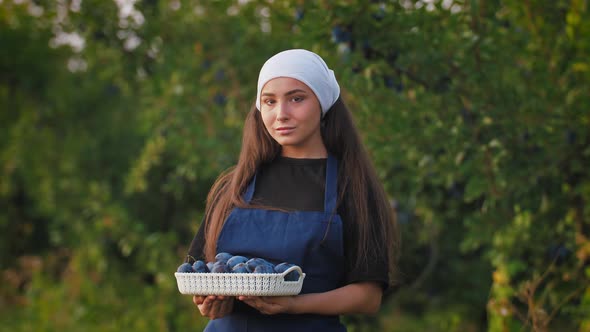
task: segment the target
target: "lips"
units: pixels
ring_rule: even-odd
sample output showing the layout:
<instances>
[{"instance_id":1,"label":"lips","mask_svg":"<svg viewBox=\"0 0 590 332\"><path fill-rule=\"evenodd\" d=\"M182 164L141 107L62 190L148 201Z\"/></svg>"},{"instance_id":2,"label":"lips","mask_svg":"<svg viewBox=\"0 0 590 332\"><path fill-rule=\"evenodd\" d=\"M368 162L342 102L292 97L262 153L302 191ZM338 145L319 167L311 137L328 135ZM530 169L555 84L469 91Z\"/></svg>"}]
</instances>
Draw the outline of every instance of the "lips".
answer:
<instances>
[{"instance_id":1,"label":"lips","mask_svg":"<svg viewBox=\"0 0 590 332\"><path fill-rule=\"evenodd\" d=\"M295 128L296 127L279 127L274 130L280 134L284 134L283 135L291 133Z\"/></svg>"}]
</instances>

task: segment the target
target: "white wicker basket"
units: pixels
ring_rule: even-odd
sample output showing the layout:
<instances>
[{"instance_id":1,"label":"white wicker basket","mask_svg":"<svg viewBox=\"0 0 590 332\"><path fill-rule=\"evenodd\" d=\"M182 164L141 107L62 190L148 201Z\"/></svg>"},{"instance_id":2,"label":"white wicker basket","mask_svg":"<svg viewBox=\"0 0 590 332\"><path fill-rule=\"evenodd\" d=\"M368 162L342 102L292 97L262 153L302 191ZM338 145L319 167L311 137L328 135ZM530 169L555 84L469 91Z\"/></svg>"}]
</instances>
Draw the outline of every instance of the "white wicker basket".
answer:
<instances>
[{"instance_id":1,"label":"white wicker basket","mask_svg":"<svg viewBox=\"0 0 590 332\"><path fill-rule=\"evenodd\" d=\"M240 295L259 296L276 296L295 295L300 293L305 275L299 266L293 266L282 273L261 274L259 273L184 273L176 272L175 275L180 293L184 294L203 295L219 295L236 296ZM294 270L298 271L300 276L298 281L285 281L285 276L289 273Z\"/></svg>"}]
</instances>

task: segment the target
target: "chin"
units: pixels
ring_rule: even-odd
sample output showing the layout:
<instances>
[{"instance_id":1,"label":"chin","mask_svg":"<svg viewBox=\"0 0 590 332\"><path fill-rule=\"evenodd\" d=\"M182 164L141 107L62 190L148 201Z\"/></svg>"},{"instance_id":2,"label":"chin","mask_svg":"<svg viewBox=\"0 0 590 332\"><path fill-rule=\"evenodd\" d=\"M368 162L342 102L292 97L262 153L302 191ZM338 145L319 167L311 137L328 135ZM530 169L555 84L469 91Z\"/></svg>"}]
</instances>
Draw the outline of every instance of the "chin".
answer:
<instances>
[{"instance_id":1,"label":"chin","mask_svg":"<svg viewBox=\"0 0 590 332\"><path fill-rule=\"evenodd\" d=\"M284 146L296 145L296 140L290 139L291 138L278 137L280 138L275 138L275 139L279 145Z\"/></svg>"},{"instance_id":2,"label":"chin","mask_svg":"<svg viewBox=\"0 0 590 332\"><path fill-rule=\"evenodd\" d=\"M288 142L278 142L281 147L290 147L295 145L296 144L291 144Z\"/></svg>"}]
</instances>

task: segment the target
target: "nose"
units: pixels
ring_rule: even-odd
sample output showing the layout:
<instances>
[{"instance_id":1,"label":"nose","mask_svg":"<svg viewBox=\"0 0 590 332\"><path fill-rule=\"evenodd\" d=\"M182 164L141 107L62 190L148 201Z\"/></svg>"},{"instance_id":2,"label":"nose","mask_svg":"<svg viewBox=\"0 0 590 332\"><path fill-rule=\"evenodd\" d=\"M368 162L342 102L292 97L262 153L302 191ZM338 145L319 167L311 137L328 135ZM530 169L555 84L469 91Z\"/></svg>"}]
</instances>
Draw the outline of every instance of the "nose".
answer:
<instances>
[{"instance_id":1,"label":"nose","mask_svg":"<svg viewBox=\"0 0 590 332\"><path fill-rule=\"evenodd\" d=\"M284 102L280 102L276 107L277 113L276 117L277 121L286 121L289 117L289 108L288 103Z\"/></svg>"}]
</instances>

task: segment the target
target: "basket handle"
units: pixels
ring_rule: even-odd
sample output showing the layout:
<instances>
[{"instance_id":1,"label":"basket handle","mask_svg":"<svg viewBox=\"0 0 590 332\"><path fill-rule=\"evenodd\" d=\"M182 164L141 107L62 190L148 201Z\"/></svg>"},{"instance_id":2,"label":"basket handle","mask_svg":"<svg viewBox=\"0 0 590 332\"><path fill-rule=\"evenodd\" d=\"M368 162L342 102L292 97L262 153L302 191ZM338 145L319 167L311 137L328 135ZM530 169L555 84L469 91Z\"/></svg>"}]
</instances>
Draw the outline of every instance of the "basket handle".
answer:
<instances>
[{"instance_id":1,"label":"basket handle","mask_svg":"<svg viewBox=\"0 0 590 332\"><path fill-rule=\"evenodd\" d=\"M299 282L303 276L303 272L301 268L299 266L295 265L294 265L283 272L282 274L283 280L286 276L286 275L293 271L295 271L299 272L299 279L296 281L284 281L287 282Z\"/></svg>"}]
</instances>

